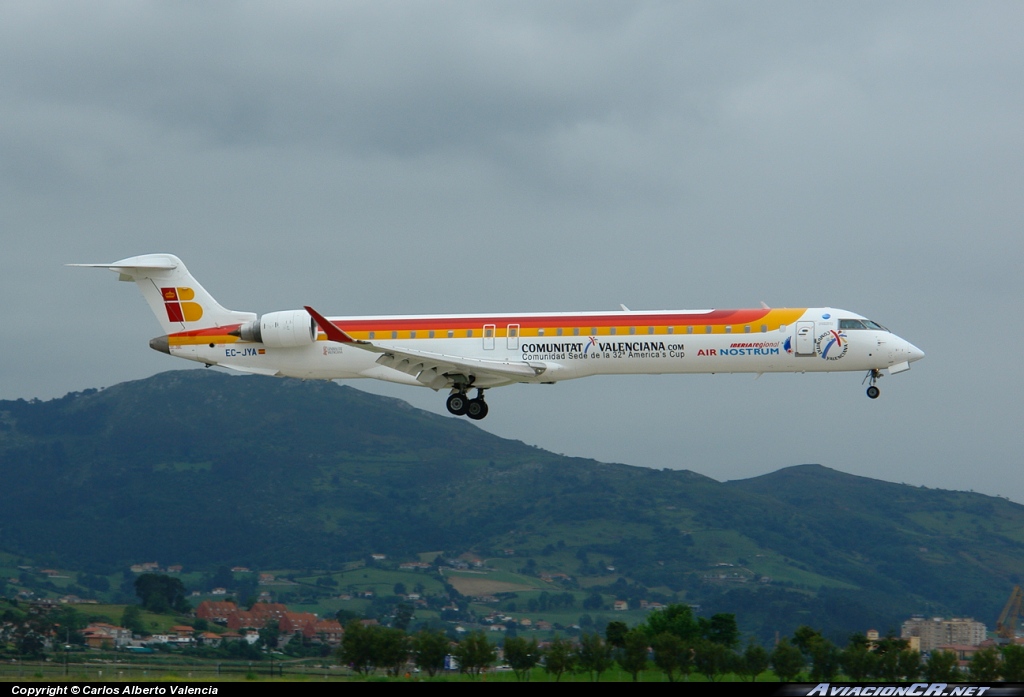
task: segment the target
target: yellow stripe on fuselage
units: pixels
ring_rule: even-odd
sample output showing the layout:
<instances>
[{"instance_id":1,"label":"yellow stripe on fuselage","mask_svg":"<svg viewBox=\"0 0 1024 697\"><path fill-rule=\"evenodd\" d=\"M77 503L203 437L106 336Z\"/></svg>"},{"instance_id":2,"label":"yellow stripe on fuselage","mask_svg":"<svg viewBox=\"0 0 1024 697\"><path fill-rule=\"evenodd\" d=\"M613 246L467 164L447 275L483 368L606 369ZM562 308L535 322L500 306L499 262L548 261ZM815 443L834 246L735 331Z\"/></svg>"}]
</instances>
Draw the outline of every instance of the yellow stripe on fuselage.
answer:
<instances>
[{"instance_id":1,"label":"yellow stripe on fuselage","mask_svg":"<svg viewBox=\"0 0 1024 697\"><path fill-rule=\"evenodd\" d=\"M726 334L751 335L772 332L796 322L807 311L802 308L768 309L763 315L746 322L735 322L725 318L704 317L694 314L689 316L686 324L638 324L629 320L641 318L624 313L621 323L594 325L587 323L587 316L571 316L496 318L480 317L472 328L467 328L467 318L458 318L458 327L444 327L446 317L425 317L402 319L390 318L360 319L354 322L364 326L356 329L340 327L355 340L372 341L466 338L483 339L485 327L491 330L494 339L508 339L510 327L518 327L518 337L525 339L582 336L653 336ZM169 335L168 344L180 346L211 344L229 344L241 341L238 337L227 334L196 334L189 332ZM397 321L403 325L403 329L390 329ZM319 331L318 341L327 341L326 336ZM423 322L415 328L409 328L409 323ZM369 328L376 325L382 328Z\"/></svg>"}]
</instances>

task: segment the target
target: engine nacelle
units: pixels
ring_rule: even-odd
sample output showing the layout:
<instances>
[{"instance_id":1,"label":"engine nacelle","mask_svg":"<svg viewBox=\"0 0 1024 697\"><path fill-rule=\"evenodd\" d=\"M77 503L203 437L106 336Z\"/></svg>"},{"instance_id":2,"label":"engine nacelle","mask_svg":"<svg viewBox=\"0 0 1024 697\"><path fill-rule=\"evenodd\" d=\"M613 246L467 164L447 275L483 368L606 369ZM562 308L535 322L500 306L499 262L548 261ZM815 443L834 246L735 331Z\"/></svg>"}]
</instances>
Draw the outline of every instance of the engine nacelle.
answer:
<instances>
[{"instance_id":1,"label":"engine nacelle","mask_svg":"<svg viewBox=\"0 0 1024 697\"><path fill-rule=\"evenodd\" d=\"M317 327L314 319L304 310L274 312L266 314L254 321L243 324L236 333L243 341L259 342L270 348L291 348L314 344L317 336Z\"/></svg>"}]
</instances>

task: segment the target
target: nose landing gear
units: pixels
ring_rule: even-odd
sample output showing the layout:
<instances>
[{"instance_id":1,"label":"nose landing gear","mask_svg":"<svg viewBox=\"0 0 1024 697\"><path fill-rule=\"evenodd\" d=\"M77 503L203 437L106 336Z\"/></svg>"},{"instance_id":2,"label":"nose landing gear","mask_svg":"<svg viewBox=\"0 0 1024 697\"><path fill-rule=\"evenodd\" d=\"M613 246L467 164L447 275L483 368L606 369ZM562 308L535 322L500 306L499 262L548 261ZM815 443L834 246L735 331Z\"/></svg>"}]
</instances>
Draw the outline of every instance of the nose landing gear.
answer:
<instances>
[{"instance_id":1,"label":"nose landing gear","mask_svg":"<svg viewBox=\"0 0 1024 697\"><path fill-rule=\"evenodd\" d=\"M446 404L448 411L454 415L459 416L465 415L474 420L480 420L486 417L489 411L488 406L484 400L483 395L484 390L481 388L477 388L477 395L474 399L469 399L466 393L466 388L462 387L456 387L448 398Z\"/></svg>"},{"instance_id":2,"label":"nose landing gear","mask_svg":"<svg viewBox=\"0 0 1024 697\"><path fill-rule=\"evenodd\" d=\"M870 380L870 384L866 391L867 396L871 399L877 399L880 395L880 390L875 384L882 376L881 370L876 369L871 369L868 373L863 382Z\"/></svg>"}]
</instances>

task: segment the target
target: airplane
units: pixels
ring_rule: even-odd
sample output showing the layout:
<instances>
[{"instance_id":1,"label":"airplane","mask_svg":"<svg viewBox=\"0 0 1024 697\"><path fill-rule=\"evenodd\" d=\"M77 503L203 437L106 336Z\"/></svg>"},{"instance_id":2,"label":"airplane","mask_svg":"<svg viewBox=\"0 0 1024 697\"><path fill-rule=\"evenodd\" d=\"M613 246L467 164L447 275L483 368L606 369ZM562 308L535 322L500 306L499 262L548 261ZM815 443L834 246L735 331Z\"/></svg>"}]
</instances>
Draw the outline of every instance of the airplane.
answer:
<instances>
[{"instance_id":1,"label":"airplane","mask_svg":"<svg viewBox=\"0 0 1024 697\"><path fill-rule=\"evenodd\" d=\"M630 374L742 373L866 371L867 396L876 400L883 369L894 375L908 370L925 353L883 326L860 315L836 308L775 308L650 311L587 312L477 315L326 317L310 307L262 314L226 310L199 284L175 255L149 254L104 264L67 264L76 267L106 268L119 274L119 280L136 282L165 332L148 343L154 349L168 355L254 374L311 379L369 378L448 391L447 411L479 421L489 413L484 390L517 383L545 384L597 375Z\"/></svg>"}]
</instances>

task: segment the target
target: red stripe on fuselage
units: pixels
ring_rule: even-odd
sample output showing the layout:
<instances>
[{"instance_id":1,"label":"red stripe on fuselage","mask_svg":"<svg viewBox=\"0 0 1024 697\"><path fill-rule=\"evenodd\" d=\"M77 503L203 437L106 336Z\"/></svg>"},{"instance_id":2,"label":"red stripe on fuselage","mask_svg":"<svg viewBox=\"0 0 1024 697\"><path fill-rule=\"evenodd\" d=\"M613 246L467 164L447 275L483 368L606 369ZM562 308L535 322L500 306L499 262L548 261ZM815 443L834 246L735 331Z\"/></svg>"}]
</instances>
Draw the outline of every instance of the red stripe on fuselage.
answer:
<instances>
[{"instance_id":1,"label":"red stripe on fuselage","mask_svg":"<svg viewBox=\"0 0 1024 697\"><path fill-rule=\"evenodd\" d=\"M364 331L452 329L474 329L490 323L497 326L518 325L522 328L566 327L647 326L687 325L692 326L705 326L738 325L752 323L766 316L770 310L759 309L737 310L715 310L706 313L660 314L625 313L601 315L502 316L440 317L429 316L404 318L367 318L333 319L332 323L347 331Z\"/></svg>"}]
</instances>

